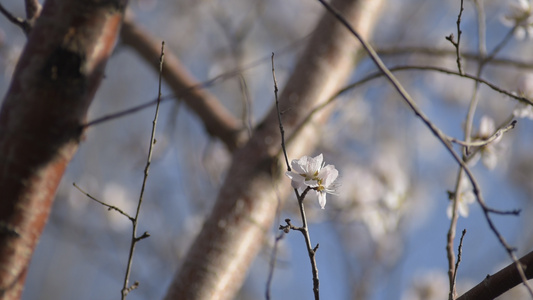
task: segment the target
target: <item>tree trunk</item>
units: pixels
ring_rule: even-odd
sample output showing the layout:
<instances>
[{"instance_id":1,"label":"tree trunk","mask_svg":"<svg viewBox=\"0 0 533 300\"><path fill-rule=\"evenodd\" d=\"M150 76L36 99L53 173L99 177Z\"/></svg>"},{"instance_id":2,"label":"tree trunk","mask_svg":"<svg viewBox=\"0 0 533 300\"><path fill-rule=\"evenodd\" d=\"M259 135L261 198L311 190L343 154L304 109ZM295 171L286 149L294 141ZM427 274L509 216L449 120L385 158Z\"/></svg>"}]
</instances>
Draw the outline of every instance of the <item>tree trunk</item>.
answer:
<instances>
[{"instance_id":1,"label":"tree trunk","mask_svg":"<svg viewBox=\"0 0 533 300\"><path fill-rule=\"evenodd\" d=\"M282 199L287 193L290 181L284 177L284 160L280 158L280 134L275 107L269 113L245 146L234 153L233 161L218 196L214 207L169 288L166 299L232 299L242 284L249 266L261 247L271 228L279 202L275 187L283 186ZM291 158L296 158L304 154L311 155L320 129L316 127L328 117L328 110L321 110L302 130L294 131L314 107L328 99L347 79L354 67L355 51L360 47L355 38L334 18L325 13L280 97L280 108L283 113L283 124L288 135L292 135L288 150ZM370 0L335 0L331 3L345 16L364 37L368 37L375 23L382 1Z\"/></svg>"},{"instance_id":2,"label":"tree trunk","mask_svg":"<svg viewBox=\"0 0 533 300\"><path fill-rule=\"evenodd\" d=\"M95 1L47 0L41 14L28 38L28 42L19 60L9 89L5 97L0 113L0 190L3 194L0 198L0 299L20 299L30 259L47 220L57 187L66 167L76 150L81 137L87 110L103 76L104 68L116 41L127 0Z\"/></svg>"}]
</instances>

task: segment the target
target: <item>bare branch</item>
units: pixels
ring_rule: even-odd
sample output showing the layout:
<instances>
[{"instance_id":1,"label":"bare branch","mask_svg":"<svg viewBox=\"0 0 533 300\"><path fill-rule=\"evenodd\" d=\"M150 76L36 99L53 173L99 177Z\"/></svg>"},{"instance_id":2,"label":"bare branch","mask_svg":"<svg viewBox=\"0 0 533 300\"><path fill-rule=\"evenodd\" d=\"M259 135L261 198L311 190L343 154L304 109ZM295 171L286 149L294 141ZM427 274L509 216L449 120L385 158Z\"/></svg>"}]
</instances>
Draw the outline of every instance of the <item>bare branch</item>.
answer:
<instances>
[{"instance_id":1,"label":"bare branch","mask_svg":"<svg viewBox=\"0 0 533 300\"><path fill-rule=\"evenodd\" d=\"M494 299L507 291L524 282L518 270L515 263L511 263L506 267L492 275L487 275L483 281L461 296L456 299L458 300L487 300ZM519 259L519 263L523 266L525 276L528 280L533 278L533 252L531 252Z\"/></svg>"},{"instance_id":2,"label":"bare branch","mask_svg":"<svg viewBox=\"0 0 533 300\"><path fill-rule=\"evenodd\" d=\"M455 299L456 291L456 283L458 267L459 267L461 261L462 255L463 240L466 233L466 229L464 229L461 236L459 246L458 245L458 250L457 261L453 270L451 283L450 284L450 289L449 298Z\"/></svg>"},{"instance_id":3,"label":"bare branch","mask_svg":"<svg viewBox=\"0 0 533 300\"><path fill-rule=\"evenodd\" d=\"M31 27L30 23L26 20L19 17L16 17L10 13L7 9L5 9L3 5L0 2L0 13L2 14L11 22L22 29L26 35L28 34L31 28Z\"/></svg>"},{"instance_id":4,"label":"bare branch","mask_svg":"<svg viewBox=\"0 0 533 300\"><path fill-rule=\"evenodd\" d=\"M153 152L153 148L156 142L155 136L159 112L161 97L162 79L164 60L165 57L164 40L161 44L161 48L159 58L159 79L157 100L158 99L152 123L152 129L149 144L148 154L140 193L135 215L135 217L132 222L132 232L130 248L124 280L123 287L121 291L121 299L125 300L129 292L131 291L128 287L131 271L136 243L145 238L151 236L145 232L141 237L137 237L137 231L139 216L144 198L144 193L149 173Z\"/></svg>"},{"instance_id":5,"label":"bare branch","mask_svg":"<svg viewBox=\"0 0 533 300\"><path fill-rule=\"evenodd\" d=\"M270 300L271 298L271 286L274 273L274 272L276 265L278 246L279 243L284 236L286 232L281 232L276 236L270 261L269 270L268 276L266 284L265 297L266 300Z\"/></svg>"},{"instance_id":6,"label":"bare branch","mask_svg":"<svg viewBox=\"0 0 533 300\"><path fill-rule=\"evenodd\" d=\"M410 55L417 54L415 55L441 56L439 57L447 56L451 56L456 55L454 51L444 49L425 47L414 47L408 46L406 47L394 47L390 48L384 47L380 47L376 52L381 56ZM489 62L488 60L486 64L519 69L533 69L533 62L521 61L516 60L511 58L499 58L493 57ZM463 59L471 60L475 60L479 61L483 57L476 53L469 52L465 52L461 54Z\"/></svg>"},{"instance_id":7,"label":"bare branch","mask_svg":"<svg viewBox=\"0 0 533 300\"><path fill-rule=\"evenodd\" d=\"M291 169L286 150L285 141L285 132L281 118L281 113L279 107L278 90L279 92L275 74L274 61L274 53L272 53L272 58L271 56L272 64L272 72L274 87L275 102L278 119L279 126L281 137L281 148L283 152L284 157L288 172L292 170Z\"/></svg>"},{"instance_id":8,"label":"bare branch","mask_svg":"<svg viewBox=\"0 0 533 300\"><path fill-rule=\"evenodd\" d=\"M92 200L97 202L102 205L107 207L109 211L110 210L114 210L126 217L131 221L133 222L134 220L135 219L118 207L111 205L100 200L85 191L75 183L73 183L73 186L77 189L83 194Z\"/></svg>"},{"instance_id":9,"label":"bare branch","mask_svg":"<svg viewBox=\"0 0 533 300\"><path fill-rule=\"evenodd\" d=\"M458 70L460 74L464 74L464 73L461 61L460 44L460 43L462 32L460 28L461 18L463 11L464 11L463 0L461 0L460 5L460 10L457 19L456 23L457 25L457 41L455 41L453 34L451 34L445 38L452 43L456 50L456 60L458 68Z\"/></svg>"},{"instance_id":10,"label":"bare branch","mask_svg":"<svg viewBox=\"0 0 533 300\"><path fill-rule=\"evenodd\" d=\"M510 130L514 129L515 126L517 122L516 120L513 120L510 124L498 130L494 133L488 138L484 140L467 142L453 138L449 138L450 142L458 144L467 147L482 147L487 145L491 143L495 140L502 136L504 133Z\"/></svg>"}]
</instances>

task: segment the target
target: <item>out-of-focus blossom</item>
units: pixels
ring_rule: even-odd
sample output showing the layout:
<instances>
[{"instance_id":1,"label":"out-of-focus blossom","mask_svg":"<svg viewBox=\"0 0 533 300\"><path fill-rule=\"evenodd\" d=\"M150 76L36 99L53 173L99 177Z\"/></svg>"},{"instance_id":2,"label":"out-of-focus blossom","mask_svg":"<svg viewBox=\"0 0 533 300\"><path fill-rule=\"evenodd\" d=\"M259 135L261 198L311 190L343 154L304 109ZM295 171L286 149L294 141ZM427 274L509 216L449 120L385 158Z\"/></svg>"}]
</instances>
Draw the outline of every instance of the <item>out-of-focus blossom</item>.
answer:
<instances>
[{"instance_id":1,"label":"out-of-focus blossom","mask_svg":"<svg viewBox=\"0 0 533 300\"><path fill-rule=\"evenodd\" d=\"M490 170L494 169L498 163L498 159L504 154L505 150L505 146L501 143L501 135L489 143L481 147L479 152L481 156L482 163ZM478 133L473 137L473 142L487 141L496 131L495 123L493 119L487 116L483 116L480 121L480 125ZM473 164L479 159L479 155L476 155L473 159L471 163Z\"/></svg>"},{"instance_id":2,"label":"out-of-focus blossom","mask_svg":"<svg viewBox=\"0 0 533 300\"><path fill-rule=\"evenodd\" d=\"M530 0L517 0L517 3L511 3L510 8L510 12L502 18L503 24L510 27L516 27L515 34L516 39L523 39L526 37L530 38L533 37L533 12Z\"/></svg>"},{"instance_id":3,"label":"out-of-focus blossom","mask_svg":"<svg viewBox=\"0 0 533 300\"><path fill-rule=\"evenodd\" d=\"M517 118L525 118L532 119L533 121L533 106L523 103L519 103L515 109L514 108L513 115Z\"/></svg>"},{"instance_id":4,"label":"out-of-focus blossom","mask_svg":"<svg viewBox=\"0 0 533 300\"><path fill-rule=\"evenodd\" d=\"M446 274L440 271L430 271L423 274L419 274L416 276L408 290L402 295L402 300L430 300L447 299L448 297L449 286L448 281Z\"/></svg>"},{"instance_id":5,"label":"out-of-focus blossom","mask_svg":"<svg viewBox=\"0 0 533 300\"><path fill-rule=\"evenodd\" d=\"M521 77L518 86L518 94L519 96L527 98L531 100L533 97L533 73L527 73ZM533 107L532 105L522 102L518 103L513 112L513 115L518 118L526 118L533 119Z\"/></svg>"},{"instance_id":6,"label":"out-of-focus blossom","mask_svg":"<svg viewBox=\"0 0 533 300\"><path fill-rule=\"evenodd\" d=\"M405 210L405 199L409 186L408 181L408 177L400 166L397 159L392 155L383 154L379 155L373 166L369 168L365 167L360 167L347 171L343 179L340 201L336 204L340 212L344 222L360 222L365 225L373 240L379 242L383 240L387 235L396 231Z\"/></svg>"},{"instance_id":7,"label":"out-of-focus blossom","mask_svg":"<svg viewBox=\"0 0 533 300\"><path fill-rule=\"evenodd\" d=\"M458 201L457 206L458 211L459 215L466 218L469 214L469 205L475 202L476 197L473 192L469 179L465 177L463 177L460 182L459 187L457 201ZM451 219L453 211L453 201L450 201L449 205L447 209L447 216Z\"/></svg>"},{"instance_id":8,"label":"out-of-focus blossom","mask_svg":"<svg viewBox=\"0 0 533 300\"><path fill-rule=\"evenodd\" d=\"M321 154L315 157L304 156L298 160L294 160L291 162L292 170L285 173L292 180L291 183L294 188L302 191L309 187L310 188L316 191L321 208L324 209L326 204L326 193L334 194L336 190L337 184L335 182L338 176L338 170L336 170L334 165L325 165L323 161L323 155Z\"/></svg>"}]
</instances>

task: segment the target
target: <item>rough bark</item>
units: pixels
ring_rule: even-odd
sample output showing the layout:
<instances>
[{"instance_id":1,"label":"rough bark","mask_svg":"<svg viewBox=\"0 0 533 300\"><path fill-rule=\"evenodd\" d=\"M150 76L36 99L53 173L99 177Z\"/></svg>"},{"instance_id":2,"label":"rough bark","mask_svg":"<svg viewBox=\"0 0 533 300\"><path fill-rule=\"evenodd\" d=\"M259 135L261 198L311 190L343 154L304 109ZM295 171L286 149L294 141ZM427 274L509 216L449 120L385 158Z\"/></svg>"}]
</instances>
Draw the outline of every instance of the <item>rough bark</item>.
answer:
<instances>
[{"instance_id":1,"label":"rough bark","mask_svg":"<svg viewBox=\"0 0 533 300\"><path fill-rule=\"evenodd\" d=\"M82 132L80 125L84 123L87 110L103 76L104 68L115 43L127 0L98 1L47 0L42 12L28 38L28 42L20 58L0 112L0 189L2 193L0 200L0 299L19 299L22 291L30 259L47 220L57 187L67 165L77 148Z\"/></svg>"},{"instance_id":2,"label":"rough bark","mask_svg":"<svg viewBox=\"0 0 533 300\"><path fill-rule=\"evenodd\" d=\"M279 156L281 143L276 111L273 109L258 127L247 144L235 152L232 163L218 196L214 207L171 284L165 299L232 299L242 284L249 266L261 247L272 225L278 203L275 187L282 186L288 191L289 181L282 183L284 164ZM286 133L294 135L288 150L292 158L305 154L312 154L318 133L316 126L328 116L328 110L321 111L304 129L294 133L293 129L302 122L311 109L331 96L347 79L354 66L354 53L359 46L354 37L333 18L326 14L321 18L314 33L279 99ZM381 5L381 1L371 0L334 0L332 5L339 9L364 37L368 37L374 25Z\"/></svg>"}]
</instances>

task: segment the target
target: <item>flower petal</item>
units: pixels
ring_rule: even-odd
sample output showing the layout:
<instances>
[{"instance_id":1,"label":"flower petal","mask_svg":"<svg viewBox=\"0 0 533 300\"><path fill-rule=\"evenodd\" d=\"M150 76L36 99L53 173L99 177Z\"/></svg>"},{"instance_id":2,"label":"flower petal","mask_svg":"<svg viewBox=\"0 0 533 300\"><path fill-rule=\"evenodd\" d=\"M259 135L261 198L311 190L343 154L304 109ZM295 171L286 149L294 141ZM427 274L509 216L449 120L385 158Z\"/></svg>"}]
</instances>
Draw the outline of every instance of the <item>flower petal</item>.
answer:
<instances>
[{"instance_id":1,"label":"flower petal","mask_svg":"<svg viewBox=\"0 0 533 300\"><path fill-rule=\"evenodd\" d=\"M322 169L319 173L318 177L323 180L322 181L322 185L326 188L327 188L337 179L338 175L338 170L334 168L336 167L333 165L328 165Z\"/></svg>"},{"instance_id":2,"label":"flower petal","mask_svg":"<svg viewBox=\"0 0 533 300\"><path fill-rule=\"evenodd\" d=\"M308 174L312 175L316 172L320 171L323 161L323 155L321 154L311 159L310 159L308 163Z\"/></svg>"},{"instance_id":3,"label":"flower petal","mask_svg":"<svg viewBox=\"0 0 533 300\"><path fill-rule=\"evenodd\" d=\"M288 171L284 174L291 179L291 184L293 188L298 189L305 188L305 182L304 184L305 178L303 177L299 174L291 171Z\"/></svg>"},{"instance_id":4,"label":"flower petal","mask_svg":"<svg viewBox=\"0 0 533 300\"><path fill-rule=\"evenodd\" d=\"M320 205L322 209L324 209L326 204L326 192L318 192L317 190L318 200Z\"/></svg>"}]
</instances>

